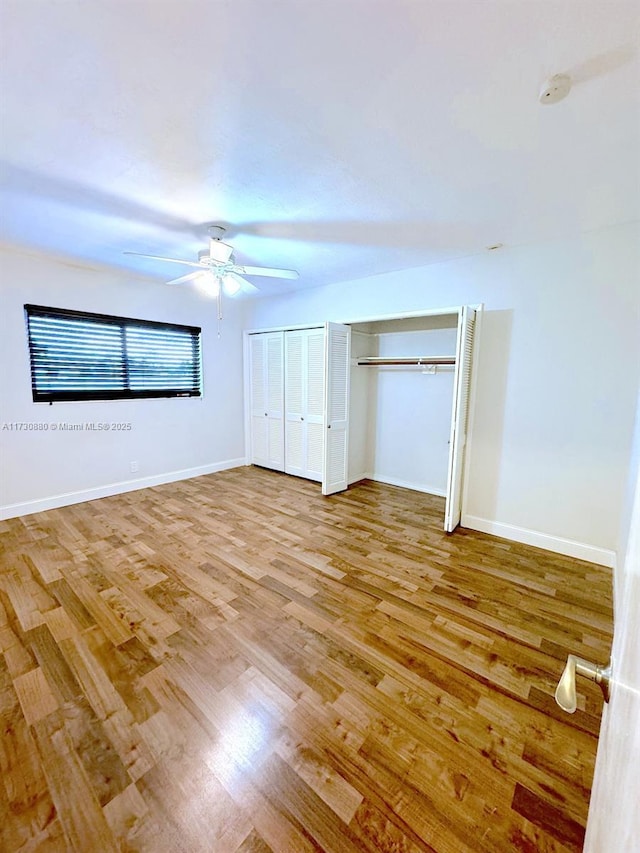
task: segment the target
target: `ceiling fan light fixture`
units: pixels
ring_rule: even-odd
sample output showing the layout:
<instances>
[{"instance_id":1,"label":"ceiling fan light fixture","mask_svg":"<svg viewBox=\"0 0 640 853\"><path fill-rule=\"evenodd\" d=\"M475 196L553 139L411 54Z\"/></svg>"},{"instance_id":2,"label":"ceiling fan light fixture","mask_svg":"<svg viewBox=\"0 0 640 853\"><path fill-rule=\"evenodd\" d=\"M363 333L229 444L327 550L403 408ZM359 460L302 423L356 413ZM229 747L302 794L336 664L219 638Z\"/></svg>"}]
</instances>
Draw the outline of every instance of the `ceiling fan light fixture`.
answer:
<instances>
[{"instance_id":1,"label":"ceiling fan light fixture","mask_svg":"<svg viewBox=\"0 0 640 853\"><path fill-rule=\"evenodd\" d=\"M196 278L195 282L198 290L208 297L211 298L216 298L220 291L220 279L208 270Z\"/></svg>"},{"instance_id":2,"label":"ceiling fan light fixture","mask_svg":"<svg viewBox=\"0 0 640 853\"><path fill-rule=\"evenodd\" d=\"M222 277L222 286L225 294L231 297L235 295L240 291L241 285L240 281L233 274L227 274Z\"/></svg>"},{"instance_id":3,"label":"ceiling fan light fixture","mask_svg":"<svg viewBox=\"0 0 640 853\"><path fill-rule=\"evenodd\" d=\"M144 253L125 251L125 255L132 255L150 260L158 260L186 266L197 270L172 279L167 284L180 285L192 282L204 294L211 298L217 299L219 304L219 319L221 319L220 307L222 294L233 296L240 292L247 293L258 290L257 286L243 277L244 275L282 278L296 280L300 276L296 270L239 265L235 262L232 246L221 241L226 229L222 226L209 226L209 247L198 252L196 261L179 258L151 255Z\"/></svg>"}]
</instances>

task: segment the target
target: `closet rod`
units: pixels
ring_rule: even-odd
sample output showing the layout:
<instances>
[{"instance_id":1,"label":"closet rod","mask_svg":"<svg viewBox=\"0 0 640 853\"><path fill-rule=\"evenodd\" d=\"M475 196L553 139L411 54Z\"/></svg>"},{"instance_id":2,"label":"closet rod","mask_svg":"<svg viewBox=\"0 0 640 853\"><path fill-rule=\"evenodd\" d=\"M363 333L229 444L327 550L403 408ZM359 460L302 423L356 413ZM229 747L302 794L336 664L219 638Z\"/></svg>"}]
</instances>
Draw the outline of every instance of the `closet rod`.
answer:
<instances>
[{"instance_id":1,"label":"closet rod","mask_svg":"<svg viewBox=\"0 0 640 853\"><path fill-rule=\"evenodd\" d=\"M414 365L418 366L427 365L455 365L456 361L455 356L415 356L411 357L368 357L358 358L357 363L360 366L410 365Z\"/></svg>"}]
</instances>

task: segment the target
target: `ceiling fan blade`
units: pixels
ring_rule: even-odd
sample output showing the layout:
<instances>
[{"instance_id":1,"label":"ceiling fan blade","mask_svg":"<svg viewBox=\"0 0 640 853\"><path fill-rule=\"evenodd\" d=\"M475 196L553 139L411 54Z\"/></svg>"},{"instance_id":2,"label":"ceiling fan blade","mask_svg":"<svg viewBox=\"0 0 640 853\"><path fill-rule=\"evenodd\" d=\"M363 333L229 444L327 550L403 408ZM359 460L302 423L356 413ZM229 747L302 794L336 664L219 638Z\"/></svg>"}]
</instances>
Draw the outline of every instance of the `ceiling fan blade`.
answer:
<instances>
[{"instance_id":1,"label":"ceiling fan blade","mask_svg":"<svg viewBox=\"0 0 640 853\"><path fill-rule=\"evenodd\" d=\"M206 266L198 262L159 256L155 256L128 251L126 251L122 254L138 256L149 259L164 261L201 268L206 268Z\"/></svg>"},{"instance_id":2,"label":"ceiling fan blade","mask_svg":"<svg viewBox=\"0 0 640 853\"><path fill-rule=\"evenodd\" d=\"M293 270L248 266L241 266L239 265L234 268L234 272L237 272L248 275L252 275L283 278L295 280L299 278L299 273Z\"/></svg>"},{"instance_id":3,"label":"ceiling fan blade","mask_svg":"<svg viewBox=\"0 0 640 853\"><path fill-rule=\"evenodd\" d=\"M247 293L257 291L260 289L247 280L234 272L227 272L222 278L222 284L224 292L228 295L232 296L239 292Z\"/></svg>"},{"instance_id":4,"label":"ceiling fan blade","mask_svg":"<svg viewBox=\"0 0 640 853\"><path fill-rule=\"evenodd\" d=\"M204 270L198 270L174 279L167 282L168 285L182 284L195 279L208 273Z\"/></svg>"}]
</instances>

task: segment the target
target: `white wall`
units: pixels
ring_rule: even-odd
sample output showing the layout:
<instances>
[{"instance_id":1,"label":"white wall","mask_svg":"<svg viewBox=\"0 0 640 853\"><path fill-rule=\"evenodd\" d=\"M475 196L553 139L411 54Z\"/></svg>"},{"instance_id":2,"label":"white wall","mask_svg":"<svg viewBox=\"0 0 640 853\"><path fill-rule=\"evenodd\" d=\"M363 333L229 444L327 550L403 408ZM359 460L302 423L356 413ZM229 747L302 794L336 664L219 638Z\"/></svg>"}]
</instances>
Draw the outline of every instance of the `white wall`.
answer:
<instances>
[{"instance_id":1,"label":"white wall","mask_svg":"<svg viewBox=\"0 0 640 853\"><path fill-rule=\"evenodd\" d=\"M0 253L0 290L2 309L0 316L0 422L46 423L131 422L131 432L20 431L0 430L0 514L7 517L240 464L244 463L242 377L242 352L243 304L226 300L221 340L217 338L215 303L193 288L169 288L155 281L70 264L48 257L4 248ZM28 350L23 308L25 303L202 326L204 397L167 399L36 404L32 402ZM130 462L138 461L140 471L131 474Z\"/></svg>"},{"instance_id":2,"label":"white wall","mask_svg":"<svg viewBox=\"0 0 640 853\"><path fill-rule=\"evenodd\" d=\"M350 392L348 480L350 484L371 475L372 465L371 431L370 426L374 411L375 393L374 377L367 368L357 367L356 360L360 357L377 355L378 337L371 335L352 331L351 342Z\"/></svg>"},{"instance_id":3,"label":"white wall","mask_svg":"<svg viewBox=\"0 0 640 853\"><path fill-rule=\"evenodd\" d=\"M444 496L446 491L454 375L453 368L438 368L436 374L428 374L414 367L393 367L365 368L370 373L372 388L372 412L370 418L370 441L371 455L369 466L373 479ZM457 329L434 329L423 331L387 333L379 335L378 356L437 355L456 355Z\"/></svg>"},{"instance_id":4,"label":"white wall","mask_svg":"<svg viewBox=\"0 0 640 853\"><path fill-rule=\"evenodd\" d=\"M473 416L473 442L469 449L468 484L464 519L466 524L584 558L611 564L614 558L631 445L634 411L640 372L640 286L640 230L635 223L534 246L507 248L441 264L255 301L249 325L254 328L325 320L346 321L376 315L485 302L477 371L477 396Z\"/></svg>"}]
</instances>

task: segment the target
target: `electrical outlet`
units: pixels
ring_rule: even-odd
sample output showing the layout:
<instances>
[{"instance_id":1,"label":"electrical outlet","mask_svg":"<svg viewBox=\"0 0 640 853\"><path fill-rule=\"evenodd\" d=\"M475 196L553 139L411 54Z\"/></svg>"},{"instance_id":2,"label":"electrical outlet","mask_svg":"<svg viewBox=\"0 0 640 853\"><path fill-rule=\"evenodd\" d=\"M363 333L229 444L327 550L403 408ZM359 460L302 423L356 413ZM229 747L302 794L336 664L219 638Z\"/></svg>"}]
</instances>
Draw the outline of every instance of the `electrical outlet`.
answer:
<instances>
[{"instance_id":1,"label":"electrical outlet","mask_svg":"<svg viewBox=\"0 0 640 853\"><path fill-rule=\"evenodd\" d=\"M131 473L135 473L139 471L139 465L138 461L131 461L130 464L130 471Z\"/></svg>"}]
</instances>

